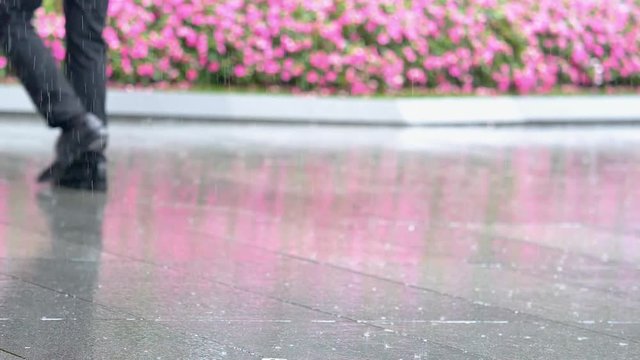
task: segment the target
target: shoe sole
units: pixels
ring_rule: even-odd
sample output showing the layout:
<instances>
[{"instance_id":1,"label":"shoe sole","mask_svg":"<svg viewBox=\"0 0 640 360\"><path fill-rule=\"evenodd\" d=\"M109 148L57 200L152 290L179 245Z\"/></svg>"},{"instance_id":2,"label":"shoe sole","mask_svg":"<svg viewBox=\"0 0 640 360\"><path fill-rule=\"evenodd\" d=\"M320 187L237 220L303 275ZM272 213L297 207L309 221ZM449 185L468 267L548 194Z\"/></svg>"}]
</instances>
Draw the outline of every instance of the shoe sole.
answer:
<instances>
[{"instance_id":1,"label":"shoe sole","mask_svg":"<svg viewBox=\"0 0 640 360\"><path fill-rule=\"evenodd\" d=\"M75 161L79 160L82 155L88 152L101 152L105 150L108 142L108 135L106 130L101 130L96 139L94 139L85 146L78 147L78 150L72 153L66 158L64 162L57 161L52 164L43 171L42 171L37 180L40 183L54 181L60 178L64 173L68 167L72 165Z\"/></svg>"},{"instance_id":2,"label":"shoe sole","mask_svg":"<svg viewBox=\"0 0 640 360\"><path fill-rule=\"evenodd\" d=\"M59 188L63 188L77 190L82 190L94 192L106 192L108 187L106 180L104 181L89 181L68 183L66 182L55 183L54 186Z\"/></svg>"}]
</instances>

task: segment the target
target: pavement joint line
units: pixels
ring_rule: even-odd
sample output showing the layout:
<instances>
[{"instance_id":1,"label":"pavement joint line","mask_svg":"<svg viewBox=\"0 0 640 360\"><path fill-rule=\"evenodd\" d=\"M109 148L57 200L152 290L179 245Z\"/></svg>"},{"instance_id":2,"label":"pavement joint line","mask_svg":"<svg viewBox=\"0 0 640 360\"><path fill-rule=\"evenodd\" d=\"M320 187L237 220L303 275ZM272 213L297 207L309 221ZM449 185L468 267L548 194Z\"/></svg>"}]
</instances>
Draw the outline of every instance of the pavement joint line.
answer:
<instances>
[{"instance_id":1,"label":"pavement joint line","mask_svg":"<svg viewBox=\"0 0 640 360\"><path fill-rule=\"evenodd\" d=\"M569 279L564 279L563 282L577 288L583 288L615 296L621 298L625 298L633 294L627 294L619 290L611 289L606 289L578 283ZM253 245L249 243L241 241L240 244L261 250L277 254L277 255L313 264L327 266L327 264L324 264L316 259L312 259L293 254L279 252ZM519 269L508 264L502 266L509 271L531 277L544 280L551 280L546 272L538 273L533 271L529 271L525 269ZM526 243L555 251L561 251L559 249L520 239L513 237L498 235L498 238L502 238L510 241ZM602 261L600 259L584 254L578 254L578 255L598 261ZM120 256L118 254L106 251L104 252L111 255ZM640 301L636 296L632 296L631 300ZM197 232L203 235L209 235L192 229L191 231ZM640 269L635 269L631 267L628 271L635 271ZM0 218L0 224L8 224L3 221ZM412 245L408 245L405 247L415 247ZM621 263L617 265L624 265L627 263ZM66 260L70 262L75 260ZM409 286L409 284L404 284L405 286ZM39 234L44 235L44 233Z\"/></svg>"},{"instance_id":2,"label":"pavement joint line","mask_svg":"<svg viewBox=\"0 0 640 360\"><path fill-rule=\"evenodd\" d=\"M239 291L252 294L259 297L268 298L275 301L287 304L323 314L335 317L339 319L344 319L356 324L365 324L370 327L380 330L393 333L398 336L411 338L425 342L465 354L472 355L480 359L498 360L494 358L464 350L451 345L444 344L431 340L419 337L409 336L365 321L361 321L323 310L306 305L254 291L225 282L213 278L195 275L196 277ZM1 274L17 280L23 282L51 291L102 307L110 311L123 313L132 316L144 321L152 321L127 310L100 303L37 283L19 277L9 273L0 272ZM172 271L182 274L184 270L179 270L172 266L157 263L144 259L133 257L129 255L114 253L100 249L102 252L123 258L133 262L137 262ZM231 345L222 343L208 337L203 338L223 346L228 346L256 357L258 354L246 349ZM162 321L153 321L156 323L162 323ZM67 241L65 238L61 240Z\"/></svg>"},{"instance_id":3,"label":"pavement joint line","mask_svg":"<svg viewBox=\"0 0 640 360\"><path fill-rule=\"evenodd\" d=\"M11 351L5 349L1 347L0 348L0 353L5 353L11 356L22 359L27 359L27 358L20 355Z\"/></svg>"},{"instance_id":4,"label":"pavement joint line","mask_svg":"<svg viewBox=\"0 0 640 360\"><path fill-rule=\"evenodd\" d=\"M199 278L239 291L298 307L306 309L315 312L350 321L355 324L365 324L370 327L383 331L390 332L402 337L406 337L425 342L465 354L472 355L482 359L497 360L497 359L458 348L454 346L415 336L410 336L366 321L362 321L293 301L254 291L243 287L239 287L230 283L213 278L193 274L194 277ZM68 296L103 307L108 310L114 312L120 312L148 321L150 320L124 309L103 304L78 296L37 283L19 277L10 273L0 272L1 274L32 285L64 295ZM127 259L132 262L136 262L145 264L183 274L184 269L170 265L162 264L128 255L115 253L100 249L102 252ZM256 356L256 354L251 351L238 348L238 349ZM224 346L230 346L223 343L218 343L213 339L205 338ZM66 239L60 239L66 241Z\"/></svg>"},{"instance_id":5,"label":"pavement joint line","mask_svg":"<svg viewBox=\"0 0 640 360\"><path fill-rule=\"evenodd\" d=\"M545 249L557 252L562 252L562 249L556 248L551 246L538 243L524 239L512 236L500 234L496 234L495 236L502 239L519 243L523 243ZM609 260L605 262L601 259L592 255L580 253L575 253L575 255L583 257L603 263L620 266L630 271L640 271L640 267L635 267L631 264L623 261ZM468 230L480 235L484 235L483 230L468 229ZM184 208L189 208L193 207L191 204L181 203L176 204ZM300 257L301 260L312 262L318 262L313 259L311 259ZM403 244L402 247L414 248L417 246ZM246 215L256 215L254 212L246 212ZM448 226L440 226L437 228L448 229ZM174 203L166 203L162 205L177 205ZM407 224L415 221L412 220L406 220ZM140 202L137 204L148 204L148 202ZM1 219L0 218L0 223L8 224ZM223 210L227 211L234 212L226 208ZM629 234L627 235L634 236L639 234ZM234 211L238 213L245 213L245 212Z\"/></svg>"},{"instance_id":6,"label":"pavement joint line","mask_svg":"<svg viewBox=\"0 0 640 360\"><path fill-rule=\"evenodd\" d=\"M640 272L640 267L635 267L631 264L623 261L610 260L604 261L602 259L592 255L581 253L575 253L574 255L596 261L600 263L619 266L628 271ZM556 252L562 252L562 249L557 248L524 239L518 237L500 234L496 234L495 237L504 241L511 241L515 243L522 243ZM573 284L577 286L583 287L602 292L609 293L617 296L622 293L608 289L603 289L595 287ZM314 259L306 258L293 254L289 254L289 256L305 262L318 263L318 261ZM484 235L484 231L469 229L469 231L480 235ZM416 248L416 245L406 244L402 244L401 248ZM0 224L11 225L8 221L0 218ZM35 230L42 235L46 235L46 233L41 231ZM521 270L513 268L511 269L516 272L521 272ZM534 273L523 272L533 277ZM449 229L445 226L440 226L441 229ZM185 204L181 204L185 207L189 207L191 205ZM535 277L540 277L544 279L545 277L535 275ZM26 231L33 231L30 229L23 229ZM124 215L113 215L116 216L126 216ZM253 214L249 212L248 215ZM205 235L209 234L201 233Z\"/></svg>"},{"instance_id":7,"label":"pavement joint line","mask_svg":"<svg viewBox=\"0 0 640 360\"><path fill-rule=\"evenodd\" d=\"M559 325L577 329L604 336L640 344L640 340L631 339L612 334L606 333L572 324L562 321L555 320L501 306L481 304L470 299L441 292L436 290L409 284L371 274L366 273L324 262L314 261L316 264L335 268L344 271L354 273L359 275L397 284L407 287L433 293L438 295L455 299L481 306L487 306L527 317L531 319L540 320ZM200 277L232 288L286 303L317 311L326 315L331 315L358 323L364 323L384 330L388 330L383 327L372 324L368 322L362 322L356 319L337 314L288 300L257 292L230 284L226 282L208 277L196 275L196 277ZM167 269L172 269L177 272L182 273L180 270L175 269L175 266L170 266L153 262L147 260L120 254L112 254L117 256L121 256L131 260ZM247 246L253 247L285 257L291 257L287 254L242 242ZM422 339L441 346L449 347L449 345L443 344L426 339ZM190 231L204 235L209 235L202 232L192 230ZM464 349L460 349L453 347L456 350L466 352ZM392 330L396 335L400 334ZM227 241L231 239L221 239ZM472 355L483 356L479 354Z\"/></svg>"},{"instance_id":8,"label":"pavement joint line","mask_svg":"<svg viewBox=\"0 0 640 360\"><path fill-rule=\"evenodd\" d=\"M436 341L414 336L408 336L397 331L385 328L366 321L362 321L328 311L316 308L312 306L255 291L244 287L240 287L228 282L205 276L193 274L192 276L230 288L238 291L247 293L279 302L306 309L315 312L346 320L356 324L365 324L370 327L387 332L391 332L402 337L407 337L436 345L465 354L474 355L481 359L497 360L497 359L458 348L454 346L441 343ZM128 259L133 262L141 263L183 274L184 268L172 265L162 264L128 255L114 253L114 255Z\"/></svg>"},{"instance_id":9,"label":"pavement joint line","mask_svg":"<svg viewBox=\"0 0 640 360\"><path fill-rule=\"evenodd\" d=\"M622 298L627 297L632 295L623 292L619 290L614 290L607 288L601 288L589 285L580 284L570 279L564 279L563 282L578 288L584 288L602 293L613 295ZM495 238L518 243L523 243L556 252L562 252L562 250L551 246L537 243L523 239L497 234ZM639 271L640 268L635 268L628 263L620 261L609 261L605 262L598 258L589 254L577 253L575 255L609 265L617 265L628 271ZM508 264L504 264L503 267L510 271L545 280L550 280L549 273L541 272L528 271L524 269L519 269ZM316 259L305 258L295 254L289 254L279 253L282 255L295 259L316 264L323 264ZM400 248L417 248L417 246L409 244L402 244ZM477 234L482 234L482 230L469 230ZM640 299L633 295L632 299L636 301L640 301ZM258 247L259 248L264 250L264 248Z\"/></svg>"},{"instance_id":10,"label":"pavement joint line","mask_svg":"<svg viewBox=\"0 0 640 360\"><path fill-rule=\"evenodd\" d=\"M410 284L372 274L366 273L330 263L318 262L318 264L334 268L387 282L389 282L415 289L436 294L440 296L448 297L465 302L469 302L476 305L489 307L517 314L532 319L545 321L559 325L573 328L605 336L609 336L616 339L628 341L640 344L640 340L630 338L626 338L618 335L600 332L600 331L582 327L577 324L572 324L564 321L556 320L525 312L511 309L506 307L493 304L488 304L475 301L463 297L450 294L417 285ZM283 256L288 256L284 253L276 252ZM264 249L270 251L272 250Z\"/></svg>"},{"instance_id":11,"label":"pavement joint line","mask_svg":"<svg viewBox=\"0 0 640 360\"><path fill-rule=\"evenodd\" d=\"M311 311L349 321L355 324L363 324L381 331L392 333L397 336L406 337L432 344L468 355L473 355L480 359L498 360L495 358L468 351L455 346L446 344L436 341L416 336L412 336L390 329L375 324L370 322L358 320L354 318L331 312L332 311L323 310L313 306L290 300L266 294L243 287L237 286L231 283L210 277L199 275L195 275L195 277L225 286L235 290L270 299L279 302L306 309ZM171 270L183 275L183 268L156 263L148 260L131 257L127 257L134 261L141 262L153 266Z\"/></svg>"},{"instance_id":12,"label":"pavement joint line","mask_svg":"<svg viewBox=\"0 0 640 360\"><path fill-rule=\"evenodd\" d=\"M482 305L465 298L456 296L431 289L405 283L371 274L364 273L359 271L328 263L321 262L313 259L309 259L265 248L242 241L245 245L286 257L302 261L314 263L320 265L327 266L354 273L367 277L372 277L383 281L390 282L417 289L424 291L431 292L443 296L452 297L467 302L471 302L475 304ZM600 334L634 342L640 342L635 340L621 337L611 334L598 332L598 331L566 323L562 321L553 320L524 312L518 311L519 314L532 317L539 320L545 320L556 323ZM162 264L158 264L126 255L110 252L102 249L103 252L116 256L123 257L129 260L140 261L152 265L166 267ZM511 312L516 311L509 308L491 305L491 307L505 310ZM208 236L209 234L192 229L191 231L203 235ZM42 236L46 236L45 232L36 232ZM217 282L220 280L207 278ZM516 241L522 241L518 239L512 239ZM222 240L228 241L231 239L223 239ZM236 288L232 284L231 287Z\"/></svg>"},{"instance_id":13,"label":"pavement joint line","mask_svg":"<svg viewBox=\"0 0 640 360\"><path fill-rule=\"evenodd\" d=\"M629 245L632 251L633 238L614 238L595 231L561 230L555 222L545 221L548 217L537 212L527 212L527 200L536 201L527 194L537 194L537 186L527 186L524 193L517 192L511 199L512 188L504 188L505 192L496 199L486 197L484 172L487 167L482 167L483 175L470 178L479 182L479 186L463 188L467 183L462 179L462 186L457 183L458 176L468 177L476 168L474 163L467 167L452 166L450 171L443 171L443 179L451 177L453 186L437 188L428 193L411 194L411 189L406 189L414 180L413 176L404 176L408 171L421 176L423 169L432 169L432 164L415 164L402 157L380 158L381 167L389 176L388 181L398 184L396 193L390 194L381 189L380 199L367 199L358 191L353 192L354 198L342 198L334 195L331 189L336 185L330 180L308 190L312 196L301 196L288 190L287 182L280 181L282 176L301 174L312 179L320 172L326 174L342 167L329 163L314 167L314 154L308 155L305 167L282 172L260 166L264 157L252 157L228 164L239 164L239 171L232 172L257 181L249 188L232 179L227 183L207 179L202 182L192 176L204 173L217 163L208 146L199 156L190 157L192 147L182 149L179 157L164 158L165 154L159 154L167 165L150 172L140 169L144 174L130 173L134 167L149 163L146 153L136 153L129 166L118 165L118 172L113 174L120 180L106 204L89 204L82 201L77 205L92 205L81 216L69 211L81 212L82 206L74 206L61 198L53 213L49 212L52 208L33 203L34 185L27 179L37 166L28 158L33 149L26 148L27 156L0 165L0 172L7 168L11 182L5 192L11 195L8 216L0 216L19 226L44 230L46 237L0 227L0 234L7 234L8 256L14 255L16 259L33 257L70 258L74 257L112 259L113 257L99 254L99 250L91 250L87 245L82 248L70 244L85 244L152 261L157 264L174 265L182 272L177 275L153 266L137 265L124 260L111 266L106 263L103 270L89 266L78 266L63 262L6 262L0 266L18 276L111 305L120 306L153 319L159 314L164 318L179 320L180 315L198 314L219 306L221 310L245 301L249 303L248 311L230 311L241 315L258 311L259 317L279 314L297 319L310 319L313 314L248 295L243 295L201 280L191 278L189 274L198 274L221 280L262 293L291 300L355 318L358 322L371 321L385 315L390 319L419 319L425 314L434 319L504 319L515 320L508 326L456 326L431 327L427 325L377 324L416 336L428 338L498 358L505 353L517 356L524 345L529 353L548 353L550 348L559 354L567 352L602 354L620 354L621 359L627 354L640 351L640 347L632 342L627 349L617 347L618 342L608 338L553 325L546 322L532 322L488 308L474 307L457 301L430 295L358 276L353 276L321 266L291 261L248 248L232 244L238 240L270 249L315 259L387 278L415 284L473 300L484 300L491 303L571 323L578 319L631 320L639 314L636 302L610 298L587 292L578 292L571 286L559 288L551 281L541 281L508 273L498 265L506 262L525 269L532 268L536 271L562 271L556 265L565 266L560 276L601 286L619 284L612 288L635 289L633 273L627 272L615 273L617 266L600 267L593 262L552 253L514 243L494 241L491 237L479 237L464 229L453 232L431 230L429 224L447 225L447 215L464 220L471 219L470 228L491 230L487 234L499 232L563 249L567 254L586 253L605 259L601 254L610 254L609 258L631 262L637 253L615 251ZM547 208L564 210L574 201L594 206L575 207L576 213L567 211L549 211L553 220L559 213L561 219L584 218L584 212L600 214L600 209L619 209L618 217L610 222L625 227L632 226L635 213L623 196L614 198L624 202L608 202L600 208L599 181L581 183L580 179L609 179L609 173L619 156L633 159L639 153L628 150L614 156L595 150L589 153L592 157L585 156L582 149L578 152L559 152L565 164L575 161L580 171L568 173L576 177L562 176L558 182L585 184L575 188L583 190L566 197L548 191L543 193L558 202ZM9 304L23 303L24 295L35 294L39 299L31 314L61 315L58 305L52 306L56 297L62 300L62 306L81 316L88 327L99 329L95 335L108 335L112 329L132 328L135 332L158 334L152 338L170 340L173 335L181 340L176 348L188 343L188 339L176 333L171 335L161 329L143 324L115 325L85 322L95 318L93 308L78 302L61 299L59 295L38 290L25 284L4 283L9 291ZM381 345L382 340L393 346L401 342L407 351L424 348L419 342L369 330L373 339L362 338L364 328L343 322L343 326L307 325L302 328L303 332L311 335L317 330L324 331L330 340L338 341L354 339L354 346L366 340ZM197 203L225 204L234 209L245 209L263 213L268 217L283 219L281 223L261 225L247 216L231 215L210 211L202 213L189 210L151 207L147 205L136 205L137 199L148 198L150 194L160 194L168 203L172 199L191 204L197 209ZM272 354L267 344L252 342L253 336L241 329L258 329L258 326L234 326L233 335L228 335L218 330L229 326L185 322L179 325L196 333L201 332L224 341L250 346L257 351L267 355L288 355L289 351L299 353L313 344L302 342L303 347ZM406 225L379 227L375 224L369 227L362 219L352 218L349 214L360 213L362 207L376 209L392 218L405 219L404 214L420 214L421 221L417 223L415 234L408 234ZM381 182L377 168L361 165L380 153L367 152L365 156L353 158L355 162L343 161L348 166L357 170L352 173L334 171L343 180L352 183L359 189L358 181ZM538 171L543 166L526 166L531 163L540 164L537 159L548 160L546 147L532 152L523 152L522 172L509 170L505 176L520 185L520 180L536 184L537 177L531 178L525 174ZM629 189L629 182L619 174L639 175L637 166L630 167L625 163L624 171L612 172L612 189L619 189L614 195ZM300 338L299 326L267 326L261 336L273 336L276 327L285 330L284 338L278 336L278 344L286 345L294 336ZM633 337L633 326L583 325L583 326L625 337ZM164 182L156 187L140 186L152 182L166 171L178 169L181 174L170 184ZM396 242L422 246L425 252L420 254L408 249L385 249L381 245ZM492 205L496 201L506 201L504 208L516 211L515 215L510 211L498 214L497 218L505 220L501 226L493 226L495 215ZM453 212L462 205L468 207L470 203L480 204L478 213L475 208L461 214ZM206 350L204 345L209 345L212 352L221 348L211 343L196 342L192 348ZM45 332L53 334L52 338L73 336L73 332L55 333L50 325ZM22 350L21 342L4 344L30 356L32 351ZM488 171L489 185L504 186L493 179L496 175ZM226 155L219 155L223 164L214 171L227 168ZM28 316L27 328L38 324L37 319ZM197 229L210 236L200 236L190 233L189 229ZM322 336L320 353L330 346ZM259 267L244 262L245 257L263 265ZM128 216L130 221L123 222L111 215ZM315 198L317 192L329 192L328 197ZM436 352L450 353L435 345L430 348ZM593 216L584 221L608 222ZM318 213L318 203L330 211ZM489 205L490 215L483 213L484 205ZM344 220L351 223L351 228L342 227ZM504 160L504 154L499 152L496 161ZM527 300L533 300L534 306L524 306ZM391 162L395 171L384 170ZM89 223L87 215L93 215L95 222ZM473 220L479 220L483 227L473 225ZM348 358L350 349L339 353ZM463 154L460 161L468 161L470 157ZM127 285L113 293L112 288ZM4 325L19 326L21 321ZM448 254L453 256L450 260L441 256ZM585 193L594 195L588 198L580 195ZM128 344L129 339L116 336ZM534 226L521 228L521 223ZM540 186L547 190L547 181ZM521 335L531 335L527 341ZM551 148L551 153L555 155L557 149ZM608 161L600 161L600 154ZM130 194L137 189L143 192ZM131 155L120 154L125 159ZM10 251L18 244L17 251ZM633 136L640 140L636 131ZM329 318L323 315L314 318ZM177 313L175 305L181 308ZM228 242L215 238L225 238ZM420 176L416 182L425 178ZM203 302L204 308L197 302ZM214 315L202 315L206 318Z\"/></svg>"},{"instance_id":14,"label":"pavement joint line","mask_svg":"<svg viewBox=\"0 0 640 360\"><path fill-rule=\"evenodd\" d=\"M612 260L603 261L602 259L597 257L593 255L581 253L576 253L576 255L605 264L618 266L626 270L631 271L640 271L640 268L636 268L630 263L622 261ZM553 250L558 252L562 252L562 249L538 243L528 240L513 236L500 234L496 234L495 236L506 240L525 244L547 249ZM481 230L475 230L469 229L469 231L473 232L479 235L487 235Z\"/></svg>"},{"instance_id":15,"label":"pavement joint line","mask_svg":"<svg viewBox=\"0 0 640 360\"><path fill-rule=\"evenodd\" d=\"M93 300L84 298L84 297L75 295L65 291L56 289L36 282L21 278L20 276L5 272L0 272L0 274L4 275L18 281L50 291L62 295L101 307L108 311L116 313L120 312L126 315L135 317L138 320L147 321L145 322L158 324L171 332L174 328L164 325L159 322L150 320L131 312L131 311L117 307L100 303ZM205 340L210 341L220 346L232 348L232 349L254 356L259 356L259 354L243 348L236 345L224 343L209 337L200 336L185 329L181 329L181 332L185 334L194 335ZM4 351L1 347L0 351Z\"/></svg>"},{"instance_id":16,"label":"pavement joint line","mask_svg":"<svg viewBox=\"0 0 640 360\"><path fill-rule=\"evenodd\" d=\"M602 288L586 284L581 284L571 279L563 278L561 282L580 289L586 289L597 292L615 296L622 299L628 299L636 301L640 301L640 297L634 294L626 293L621 290L605 288ZM535 278L547 280L554 280L553 277L549 278L550 273L546 272L536 272L532 270L520 269L510 264L507 264L503 267L513 272L521 274Z\"/></svg>"},{"instance_id":17,"label":"pavement joint line","mask_svg":"<svg viewBox=\"0 0 640 360\"><path fill-rule=\"evenodd\" d=\"M352 269L328 263L316 261L309 261L310 262L371 278L419 290L481 306L486 306L517 314L531 319L545 321L555 324L585 331L587 332L640 344L640 340L622 337L618 335L607 333L558 320L543 317L538 315L511 309L507 307L477 302L463 297L441 292L436 290L406 283L372 274L365 273ZM358 320L311 307L306 305L279 298L242 288L217 279L195 275L195 276L241 291L264 297L316 311L327 315L331 315L359 323L365 323L371 326L376 327L375 325L364 322L358 322ZM182 273L173 266L172 266L138 258L128 255L116 253L100 249L104 253L123 258L128 260L171 270ZM264 248L241 241L246 246L252 247L276 254L285 257L297 259L288 254ZM423 339L438 345L447 347L448 345L435 342L431 340ZM210 235L201 231L190 230L201 235ZM459 351L466 352L465 350L452 347ZM221 240L230 241L230 239L221 239ZM129 315L137 316L134 313ZM4 274L10 276L10 274Z\"/></svg>"}]
</instances>

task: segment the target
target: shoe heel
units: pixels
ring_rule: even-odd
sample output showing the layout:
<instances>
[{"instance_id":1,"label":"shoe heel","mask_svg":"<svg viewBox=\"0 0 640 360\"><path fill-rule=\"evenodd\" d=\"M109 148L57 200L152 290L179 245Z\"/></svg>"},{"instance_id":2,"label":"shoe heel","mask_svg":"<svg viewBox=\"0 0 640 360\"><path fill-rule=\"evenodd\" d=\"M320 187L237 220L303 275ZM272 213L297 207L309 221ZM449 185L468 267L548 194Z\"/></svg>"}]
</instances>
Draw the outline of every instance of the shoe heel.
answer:
<instances>
[{"instance_id":1,"label":"shoe heel","mask_svg":"<svg viewBox=\"0 0 640 360\"><path fill-rule=\"evenodd\" d=\"M106 136L102 136L92 142L91 142L87 148L87 151L94 152L99 152L104 151L107 145L107 138Z\"/></svg>"}]
</instances>

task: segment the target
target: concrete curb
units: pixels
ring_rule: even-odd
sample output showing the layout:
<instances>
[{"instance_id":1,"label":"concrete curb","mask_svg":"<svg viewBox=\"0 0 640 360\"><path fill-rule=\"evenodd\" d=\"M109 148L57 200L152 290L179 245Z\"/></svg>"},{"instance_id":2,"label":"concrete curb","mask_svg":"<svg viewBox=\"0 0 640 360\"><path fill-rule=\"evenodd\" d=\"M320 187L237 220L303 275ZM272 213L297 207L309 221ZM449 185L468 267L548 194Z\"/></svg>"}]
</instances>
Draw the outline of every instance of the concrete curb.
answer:
<instances>
[{"instance_id":1,"label":"concrete curb","mask_svg":"<svg viewBox=\"0 0 640 360\"><path fill-rule=\"evenodd\" d=\"M556 124L631 123L640 121L640 95L542 97L511 97L507 96L493 97L459 97L380 99L293 96L282 95L228 94L207 94L188 92L159 92L110 90L108 104L110 116L117 118L157 118L168 119L236 122L260 122L311 124L385 125L400 126L479 125ZM18 85L0 85L0 113L23 114L28 115L34 113L34 108L23 89Z\"/></svg>"}]
</instances>

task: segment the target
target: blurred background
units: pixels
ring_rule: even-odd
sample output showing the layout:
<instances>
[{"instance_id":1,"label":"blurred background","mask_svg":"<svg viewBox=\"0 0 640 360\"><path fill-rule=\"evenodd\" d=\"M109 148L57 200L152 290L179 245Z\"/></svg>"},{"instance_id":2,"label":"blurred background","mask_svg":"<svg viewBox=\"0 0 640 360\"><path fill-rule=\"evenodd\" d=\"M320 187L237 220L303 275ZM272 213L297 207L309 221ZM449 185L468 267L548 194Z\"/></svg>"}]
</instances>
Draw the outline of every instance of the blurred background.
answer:
<instances>
[{"instance_id":1,"label":"blurred background","mask_svg":"<svg viewBox=\"0 0 640 360\"><path fill-rule=\"evenodd\" d=\"M42 187L33 180L50 161L57 134L43 126L26 94L13 78L5 57L0 56L0 357L12 359L332 359L640 359L640 95L640 0L110 0L108 25L103 36L109 47L109 114L112 118L108 150L109 192L105 195ZM57 0L45 0L35 19L35 27L62 66L65 55L63 10Z\"/></svg>"},{"instance_id":2,"label":"blurred background","mask_svg":"<svg viewBox=\"0 0 640 360\"><path fill-rule=\"evenodd\" d=\"M110 48L111 63L108 72L113 86L190 89L220 91L240 91L359 95L411 95L570 93L634 93L640 77L640 3L636 0L111 0L109 25L103 34ZM46 0L37 15L36 28L60 61L64 58L64 22L59 0ZM7 75L7 60L0 56L0 75Z\"/></svg>"}]
</instances>

